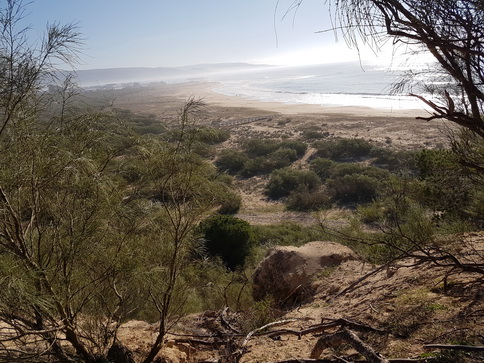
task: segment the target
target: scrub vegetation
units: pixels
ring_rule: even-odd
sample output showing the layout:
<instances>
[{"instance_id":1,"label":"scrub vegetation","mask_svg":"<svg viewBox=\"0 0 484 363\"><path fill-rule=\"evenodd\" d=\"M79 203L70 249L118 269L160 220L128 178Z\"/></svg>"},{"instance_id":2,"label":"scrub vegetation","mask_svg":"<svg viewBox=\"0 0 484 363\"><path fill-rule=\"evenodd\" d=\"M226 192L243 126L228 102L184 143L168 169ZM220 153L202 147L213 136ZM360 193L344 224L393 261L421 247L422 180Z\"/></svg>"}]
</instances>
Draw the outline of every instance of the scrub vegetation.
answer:
<instances>
[{"instance_id":1,"label":"scrub vegetation","mask_svg":"<svg viewBox=\"0 0 484 363\"><path fill-rule=\"evenodd\" d=\"M267 249L274 245L301 245L310 241L331 239L352 247L366 263L389 264L405 257L440 268L483 276L482 251L474 251L481 259L470 261L459 257L462 246L447 242L450 235L483 229L484 202L482 162L484 155L482 128L453 132L449 149L399 150L356 138L337 138L321 132L303 133L295 138L252 138L224 146L233 139L229 130L196 124L207 105L190 97L168 123L154 117L112 107L98 107L66 77L61 84L56 83L56 61L75 61L80 39L76 26L51 25L38 48L26 48L27 32L17 27L24 10L21 2L12 0L1 10L0 109L0 347L0 361L134 362L120 333L121 325L133 320L152 322L151 341L136 356L144 363L154 362L176 324L189 313L228 308L240 313L240 336L283 315L268 300L255 302L251 295L251 276ZM236 215L244 203L236 186L263 183L262 194L270 203L283 203L287 210L317 214L319 222L309 226L296 223L252 225ZM407 290L395 298L396 310L389 311L388 330L399 338L411 336L421 322L450 307L433 302L433 291ZM336 209L344 209L349 217L341 227L328 224L325 216ZM468 335L468 342L475 343L479 337ZM451 291L446 276L444 290ZM437 117L450 117L449 110Z\"/></svg>"}]
</instances>

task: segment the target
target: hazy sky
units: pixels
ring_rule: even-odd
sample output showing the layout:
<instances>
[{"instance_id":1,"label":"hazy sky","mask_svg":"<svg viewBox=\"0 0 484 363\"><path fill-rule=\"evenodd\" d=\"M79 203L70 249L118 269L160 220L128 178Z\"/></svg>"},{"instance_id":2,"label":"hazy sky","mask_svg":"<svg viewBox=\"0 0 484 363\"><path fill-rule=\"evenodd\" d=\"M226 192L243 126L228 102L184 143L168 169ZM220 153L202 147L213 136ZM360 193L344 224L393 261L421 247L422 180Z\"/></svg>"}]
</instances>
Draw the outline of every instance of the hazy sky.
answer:
<instances>
[{"instance_id":1,"label":"hazy sky","mask_svg":"<svg viewBox=\"0 0 484 363\"><path fill-rule=\"evenodd\" d=\"M278 64L306 64L336 62L358 57L356 51L348 49L342 40L336 42L333 32L321 34L316 31L330 28L329 11L324 0L304 0L296 12L286 13L294 0L247 0L34 0L27 8L26 20L40 33L48 22L78 23L85 40L81 57L83 62L76 68L85 69L123 67L156 67L190 65L204 63L242 62Z\"/></svg>"}]
</instances>

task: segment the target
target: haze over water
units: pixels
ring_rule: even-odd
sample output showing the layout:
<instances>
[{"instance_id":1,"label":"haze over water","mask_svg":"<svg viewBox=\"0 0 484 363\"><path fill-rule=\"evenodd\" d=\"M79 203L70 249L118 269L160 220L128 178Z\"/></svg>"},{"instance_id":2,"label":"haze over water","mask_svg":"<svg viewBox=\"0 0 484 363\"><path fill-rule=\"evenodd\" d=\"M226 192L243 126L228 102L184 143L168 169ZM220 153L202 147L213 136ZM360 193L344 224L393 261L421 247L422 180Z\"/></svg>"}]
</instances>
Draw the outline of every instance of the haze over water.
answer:
<instances>
[{"instance_id":1,"label":"haze over water","mask_svg":"<svg viewBox=\"0 0 484 363\"><path fill-rule=\"evenodd\" d=\"M422 104L414 98L407 95L392 93L392 86L399 78L401 74L378 66L362 66L357 62L350 63L328 64L312 66L284 67L254 71L236 75L231 78L226 75L219 78L213 77L222 84L214 90L226 95L235 96L264 101L272 101L288 103L319 104L323 106L364 106L376 108L397 109L415 109L422 108Z\"/></svg>"},{"instance_id":2,"label":"haze over water","mask_svg":"<svg viewBox=\"0 0 484 363\"><path fill-rule=\"evenodd\" d=\"M422 109L421 101L407 95L392 93L392 86L402 74L398 71L391 71L387 68L374 65L362 65L358 62L346 62L344 63L285 67L237 63L223 64L212 64L170 68L135 68L83 71L77 72L82 87L102 86L108 84L119 87L129 83L148 84L152 82L181 83L186 82L218 82L214 91L225 95L263 101L296 104L318 104L324 106L362 106L389 109Z\"/></svg>"}]
</instances>

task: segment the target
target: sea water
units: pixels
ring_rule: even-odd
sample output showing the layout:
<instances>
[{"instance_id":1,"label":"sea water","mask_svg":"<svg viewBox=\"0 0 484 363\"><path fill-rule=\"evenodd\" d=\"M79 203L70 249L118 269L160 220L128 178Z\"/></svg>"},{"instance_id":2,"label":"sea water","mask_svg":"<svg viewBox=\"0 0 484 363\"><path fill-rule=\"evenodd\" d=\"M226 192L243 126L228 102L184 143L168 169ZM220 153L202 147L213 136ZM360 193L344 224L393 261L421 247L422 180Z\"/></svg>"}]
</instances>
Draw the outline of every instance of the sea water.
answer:
<instances>
[{"instance_id":1,"label":"sea water","mask_svg":"<svg viewBox=\"0 0 484 363\"><path fill-rule=\"evenodd\" d=\"M393 91L393 87L402 76L402 72L379 65L362 65L357 62L291 67L263 67L259 69L234 73L214 74L209 77L211 81L219 82L219 86L214 91L227 95L262 101L279 102L294 104L315 104L327 107L336 106L362 106L386 109L419 109L423 107L422 102L414 97Z\"/></svg>"}]
</instances>

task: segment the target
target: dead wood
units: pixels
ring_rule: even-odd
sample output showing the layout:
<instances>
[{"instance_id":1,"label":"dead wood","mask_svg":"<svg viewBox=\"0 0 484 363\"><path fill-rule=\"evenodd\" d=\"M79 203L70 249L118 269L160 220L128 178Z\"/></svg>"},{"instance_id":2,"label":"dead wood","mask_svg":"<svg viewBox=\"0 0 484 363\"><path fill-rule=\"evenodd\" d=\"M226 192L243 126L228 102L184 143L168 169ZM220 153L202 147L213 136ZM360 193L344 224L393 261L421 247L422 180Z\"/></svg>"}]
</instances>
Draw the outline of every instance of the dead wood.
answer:
<instances>
[{"instance_id":1,"label":"dead wood","mask_svg":"<svg viewBox=\"0 0 484 363\"><path fill-rule=\"evenodd\" d=\"M344 344L349 344L362 355L371 363L389 363L388 359L382 356L378 353L370 346L362 341L356 334L345 328L342 329L333 334L325 335L318 340L311 353L310 358L315 359L319 357L326 348L337 346Z\"/></svg>"},{"instance_id":2,"label":"dead wood","mask_svg":"<svg viewBox=\"0 0 484 363\"><path fill-rule=\"evenodd\" d=\"M476 346L456 345L435 344L428 344L430 345L425 345L424 348L431 349L435 348L440 349L456 350L467 351L471 351L484 352L484 346Z\"/></svg>"},{"instance_id":3,"label":"dead wood","mask_svg":"<svg viewBox=\"0 0 484 363\"><path fill-rule=\"evenodd\" d=\"M335 320L328 323L322 323L303 330L299 330L284 329L270 332L266 333L269 337L273 338L277 336L286 335L297 335L300 339L303 335L320 333L332 328L339 327L345 327L350 328L354 330L366 332L375 332L381 334L387 333L385 331L374 328L368 325L363 324L345 319L341 318Z\"/></svg>"},{"instance_id":4,"label":"dead wood","mask_svg":"<svg viewBox=\"0 0 484 363\"><path fill-rule=\"evenodd\" d=\"M336 363L347 362L341 358L337 358L335 359L292 359L281 361L275 362L271 363ZM386 360L390 363L427 363L436 360L436 358L393 358ZM351 360L351 363L363 363L368 362L367 360Z\"/></svg>"}]
</instances>

